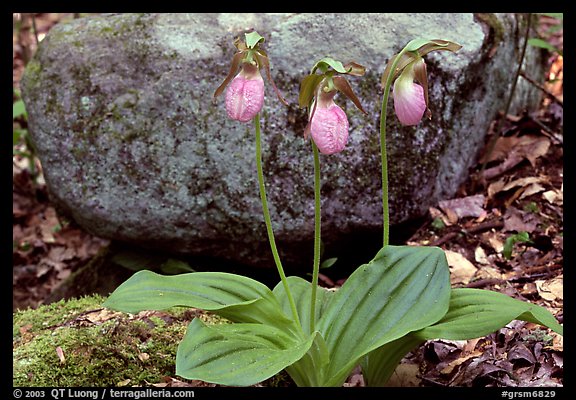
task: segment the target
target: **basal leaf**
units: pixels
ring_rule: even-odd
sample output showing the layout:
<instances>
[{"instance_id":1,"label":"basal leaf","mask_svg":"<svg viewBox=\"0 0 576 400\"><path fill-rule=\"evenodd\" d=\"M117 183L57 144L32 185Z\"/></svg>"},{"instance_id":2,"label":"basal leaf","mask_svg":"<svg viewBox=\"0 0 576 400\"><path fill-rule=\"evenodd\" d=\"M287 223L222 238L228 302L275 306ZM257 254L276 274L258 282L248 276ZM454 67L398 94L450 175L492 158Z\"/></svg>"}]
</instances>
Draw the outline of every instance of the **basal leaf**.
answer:
<instances>
[{"instance_id":1,"label":"basal leaf","mask_svg":"<svg viewBox=\"0 0 576 400\"><path fill-rule=\"evenodd\" d=\"M289 287L295 301L301 325L305 333L309 333L310 319L311 283L299 277L291 276L287 278ZM316 308L315 306L316 321L318 321L335 293L336 292L322 287L318 287L316 297ZM272 291L282 306L284 313L291 315L290 307L283 284L280 281Z\"/></svg>"},{"instance_id":2,"label":"basal leaf","mask_svg":"<svg viewBox=\"0 0 576 400\"><path fill-rule=\"evenodd\" d=\"M230 386L249 386L262 381L276 374L290 365L296 362L304 356L314 341L315 335L299 340L280 329L273 326L258 324L227 324L207 326L200 320L196 318L191 323L184 338L178 348L176 358L176 374L187 379L195 379Z\"/></svg>"},{"instance_id":3,"label":"basal leaf","mask_svg":"<svg viewBox=\"0 0 576 400\"><path fill-rule=\"evenodd\" d=\"M477 289L460 288L452 290L450 301L449 310L441 320L434 324L421 330L412 332L369 353L362 363L364 378L367 386L383 386L387 381L402 358L409 352L425 341L434 339L465 340L484 336L496 331L515 319L523 320L547 326L558 333L563 335L563 328L549 311L537 305L517 300L501 293Z\"/></svg>"},{"instance_id":4,"label":"basal leaf","mask_svg":"<svg viewBox=\"0 0 576 400\"><path fill-rule=\"evenodd\" d=\"M391 376L402 359L411 351L425 341L411 334L408 334L384 345L372 351L362 360L361 364L363 376L366 386L384 386Z\"/></svg>"},{"instance_id":5,"label":"basal leaf","mask_svg":"<svg viewBox=\"0 0 576 400\"><path fill-rule=\"evenodd\" d=\"M441 320L415 333L421 338L425 340L440 338L454 340L463 340L481 337L496 331L515 319L532 322L546 326L558 333L563 335L563 328L549 311L538 305L518 300L498 292L476 289L464 288L452 289L449 310Z\"/></svg>"},{"instance_id":6,"label":"basal leaf","mask_svg":"<svg viewBox=\"0 0 576 400\"><path fill-rule=\"evenodd\" d=\"M255 322L275 325L284 325L291 330L292 321L282 311L280 305L269 288L262 283L246 277L229 273L213 272L198 272L169 276L161 275L147 270L139 271L117 288L104 303L105 307L129 313L135 313L145 310L161 310L176 306L192 307L212 312L235 322Z\"/></svg>"},{"instance_id":7,"label":"basal leaf","mask_svg":"<svg viewBox=\"0 0 576 400\"><path fill-rule=\"evenodd\" d=\"M325 340L331 358L327 376L331 377L328 385L341 385L351 370L367 353L412 331L421 329L430 325L441 319L447 311L450 295L449 270L444 252L436 247L394 246L384 246L370 263L363 265L356 270L333 296L318 323L317 327Z\"/></svg>"}]
</instances>

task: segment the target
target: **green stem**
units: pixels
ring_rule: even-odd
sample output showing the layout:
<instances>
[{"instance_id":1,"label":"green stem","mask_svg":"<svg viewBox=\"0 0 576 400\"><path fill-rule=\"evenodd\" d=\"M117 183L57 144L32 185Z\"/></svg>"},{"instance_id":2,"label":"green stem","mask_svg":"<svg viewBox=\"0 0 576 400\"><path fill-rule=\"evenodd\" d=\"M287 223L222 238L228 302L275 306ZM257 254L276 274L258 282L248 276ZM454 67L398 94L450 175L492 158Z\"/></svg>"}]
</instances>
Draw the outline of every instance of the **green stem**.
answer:
<instances>
[{"instance_id":1,"label":"green stem","mask_svg":"<svg viewBox=\"0 0 576 400\"><path fill-rule=\"evenodd\" d=\"M313 140L312 143L314 158L314 188L315 202L314 251L313 272L311 292L310 321L310 333L313 333L315 329L315 309L320 261L321 231L321 213L320 190L321 185L320 178L320 170L319 151Z\"/></svg>"},{"instance_id":2,"label":"green stem","mask_svg":"<svg viewBox=\"0 0 576 400\"><path fill-rule=\"evenodd\" d=\"M395 71L401 57L405 50L403 49L395 58L391 67L391 71L386 80L384 89L384 93L381 111L380 128L381 163L382 187L383 228L383 246L387 246L389 243L389 218L388 179L386 137L386 128L387 106L391 86Z\"/></svg>"},{"instance_id":3,"label":"green stem","mask_svg":"<svg viewBox=\"0 0 576 400\"><path fill-rule=\"evenodd\" d=\"M388 182L386 136L386 111L389 94L389 90L390 86L388 84L384 90L384 96L382 105L380 127L381 164L382 195L383 221L383 246L387 246L389 242L389 214L388 191Z\"/></svg>"},{"instance_id":4,"label":"green stem","mask_svg":"<svg viewBox=\"0 0 576 400\"><path fill-rule=\"evenodd\" d=\"M275 241L266 195L263 172L261 150L260 116L259 113L254 118L254 122L256 134L256 157L257 169L260 193L261 202L270 245L273 255L274 260L288 299L295 323L302 330L296 306L287 281L279 256Z\"/></svg>"}]
</instances>

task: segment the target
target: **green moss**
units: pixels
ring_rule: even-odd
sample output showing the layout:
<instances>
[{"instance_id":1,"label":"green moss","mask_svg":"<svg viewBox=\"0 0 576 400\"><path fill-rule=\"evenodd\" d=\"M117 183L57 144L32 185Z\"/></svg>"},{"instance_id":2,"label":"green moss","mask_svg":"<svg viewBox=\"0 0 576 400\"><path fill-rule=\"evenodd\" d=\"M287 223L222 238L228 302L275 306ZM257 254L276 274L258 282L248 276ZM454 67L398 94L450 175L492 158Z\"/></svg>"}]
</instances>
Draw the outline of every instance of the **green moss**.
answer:
<instances>
[{"instance_id":1,"label":"green moss","mask_svg":"<svg viewBox=\"0 0 576 400\"><path fill-rule=\"evenodd\" d=\"M133 315L111 311L102 307L103 297L96 295L42 306L35 310L17 311L13 316L13 386L75 387L116 386L129 381L129 385L143 386L161 382L162 377L170 376L183 381L175 375L175 357L177 347L193 317L197 316L209 322L223 323L222 319L193 310L181 308L170 309L165 312L149 311ZM63 359L59 358L57 348L62 349Z\"/></svg>"}]
</instances>

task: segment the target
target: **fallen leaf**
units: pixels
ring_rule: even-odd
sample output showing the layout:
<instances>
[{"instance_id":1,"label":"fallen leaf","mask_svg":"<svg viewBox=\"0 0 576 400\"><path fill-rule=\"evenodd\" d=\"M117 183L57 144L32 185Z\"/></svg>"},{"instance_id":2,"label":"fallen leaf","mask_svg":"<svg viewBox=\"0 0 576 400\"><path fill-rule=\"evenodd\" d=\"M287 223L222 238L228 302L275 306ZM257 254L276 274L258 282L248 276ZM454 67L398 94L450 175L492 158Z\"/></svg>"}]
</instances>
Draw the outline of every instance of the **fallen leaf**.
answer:
<instances>
[{"instance_id":1,"label":"fallen leaf","mask_svg":"<svg viewBox=\"0 0 576 400\"><path fill-rule=\"evenodd\" d=\"M415 364L407 363L400 363L396 368L394 372L385 386L388 387L416 387L420 385L421 379L419 376L419 365Z\"/></svg>"},{"instance_id":2,"label":"fallen leaf","mask_svg":"<svg viewBox=\"0 0 576 400\"><path fill-rule=\"evenodd\" d=\"M535 282L537 290L541 298L545 300L552 301L558 299L563 300L563 274L549 280L536 280Z\"/></svg>"},{"instance_id":3,"label":"fallen leaf","mask_svg":"<svg viewBox=\"0 0 576 400\"><path fill-rule=\"evenodd\" d=\"M536 159L546 154L550 146L550 139L545 136L529 135L516 136L499 137L491 153L481 157L479 162L489 162L503 160L500 164L484 170L483 177L488 180L500 175L518 164L524 159L528 160L534 168Z\"/></svg>"},{"instance_id":4,"label":"fallen leaf","mask_svg":"<svg viewBox=\"0 0 576 400\"><path fill-rule=\"evenodd\" d=\"M514 231L517 232L522 232L522 231L530 233L534 231L537 227L538 223L540 222L536 214L519 210L514 207L508 207L504 216L504 226L503 231L508 232Z\"/></svg>"},{"instance_id":5,"label":"fallen leaf","mask_svg":"<svg viewBox=\"0 0 576 400\"><path fill-rule=\"evenodd\" d=\"M536 359L533 354L530 350L526 345L522 343L518 343L511 348L508 352L508 360L512 361L523 360L530 363L535 363Z\"/></svg>"},{"instance_id":6,"label":"fallen leaf","mask_svg":"<svg viewBox=\"0 0 576 400\"><path fill-rule=\"evenodd\" d=\"M118 388L119 387L123 387L128 385L131 381L131 379L127 378L129 379L126 379L117 383Z\"/></svg>"},{"instance_id":7,"label":"fallen leaf","mask_svg":"<svg viewBox=\"0 0 576 400\"><path fill-rule=\"evenodd\" d=\"M465 285L469 283L471 279L477 272L477 268L467 259L459 253L449 250L445 250L447 261L450 268L450 280L452 285L459 284Z\"/></svg>"},{"instance_id":8,"label":"fallen leaf","mask_svg":"<svg viewBox=\"0 0 576 400\"><path fill-rule=\"evenodd\" d=\"M479 217L486 214L486 212L483 207L486 198L483 194L479 194L448 200L443 200L438 203L439 207L450 217L450 213L454 213L458 218L469 217Z\"/></svg>"},{"instance_id":9,"label":"fallen leaf","mask_svg":"<svg viewBox=\"0 0 576 400\"><path fill-rule=\"evenodd\" d=\"M139 352L138 357L142 362L148 361L150 357L148 353L140 353Z\"/></svg>"},{"instance_id":10,"label":"fallen leaf","mask_svg":"<svg viewBox=\"0 0 576 400\"><path fill-rule=\"evenodd\" d=\"M445 367L440 371L443 374L451 374L455 367L456 367L460 365L470 359L476 357L480 356L484 353L483 352L478 350L473 352L472 352L452 361Z\"/></svg>"},{"instance_id":11,"label":"fallen leaf","mask_svg":"<svg viewBox=\"0 0 576 400\"><path fill-rule=\"evenodd\" d=\"M522 178L516 179L507 183L503 186L501 190L506 191L519 186L524 187L534 183L540 183L544 181L545 181L545 179L540 177L526 177Z\"/></svg>"},{"instance_id":12,"label":"fallen leaf","mask_svg":"<svg viewBox=\"0 0 576 400\"><path fill-rule=\"evenodd\" d=\"M541 196L550 203L553 204L559 205L563 205L563 192L556 189L555 189L544 192Z\"/></svg>"},{"instance_id":13,"label":"fallen leaf","mask_svg":"<svg viewBox=\"0 0 576 400\"><path fill-rule=\"evenodd\" d=\"M503 242L498 238L494 236L492 236L488 238L488 241L489 243L495 251L495 252L499 254L502 253L504 246Z\"/></svg>"},{"instance_id":14,"label":"fallen leaf","mask_svg":"<svg viewBox=\"0 0 576 400\"><path fill-rule=\"evenodd\" d=\"M477 246L475 250L475 261L481 264L487 265L491 263L490 262L484 250L481 246Z\"/></svg>"}]
</instances>

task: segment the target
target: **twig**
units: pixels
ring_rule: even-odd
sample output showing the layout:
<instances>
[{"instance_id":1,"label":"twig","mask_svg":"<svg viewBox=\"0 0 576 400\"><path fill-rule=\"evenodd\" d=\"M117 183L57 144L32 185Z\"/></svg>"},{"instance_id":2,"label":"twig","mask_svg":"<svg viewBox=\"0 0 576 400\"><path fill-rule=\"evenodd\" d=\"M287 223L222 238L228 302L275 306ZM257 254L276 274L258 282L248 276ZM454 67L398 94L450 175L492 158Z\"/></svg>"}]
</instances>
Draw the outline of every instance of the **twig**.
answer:
<instances>
[{"instance_id":1,"label":"twig","mask_svg":"<svg viewBox=\"0 0 576 400\"><path fill-rule=\"evenodd\" d=\"M556 96L547 89L542 85L526 75L525 71L520 71L520 75L530 83L543 92L554 101L560 105L562 108L563 106L563 101Z\"/></svg>"},{"instance_id":2,"label":"twig","mask_svg":"<svg viewBox=\"0 0 576 400\"><path fill-rule=\"evenodd\" d=\"M495 221L488 221L477 225L467 229L460 229L457 231L453 231L448 233L431 244L431 246L438 246L451 240L460 235L466 235L479 233L488 230L493 229L497 229L502 228L505 224L501 221L497 220Z\"/></svg>"}]
</instances>

